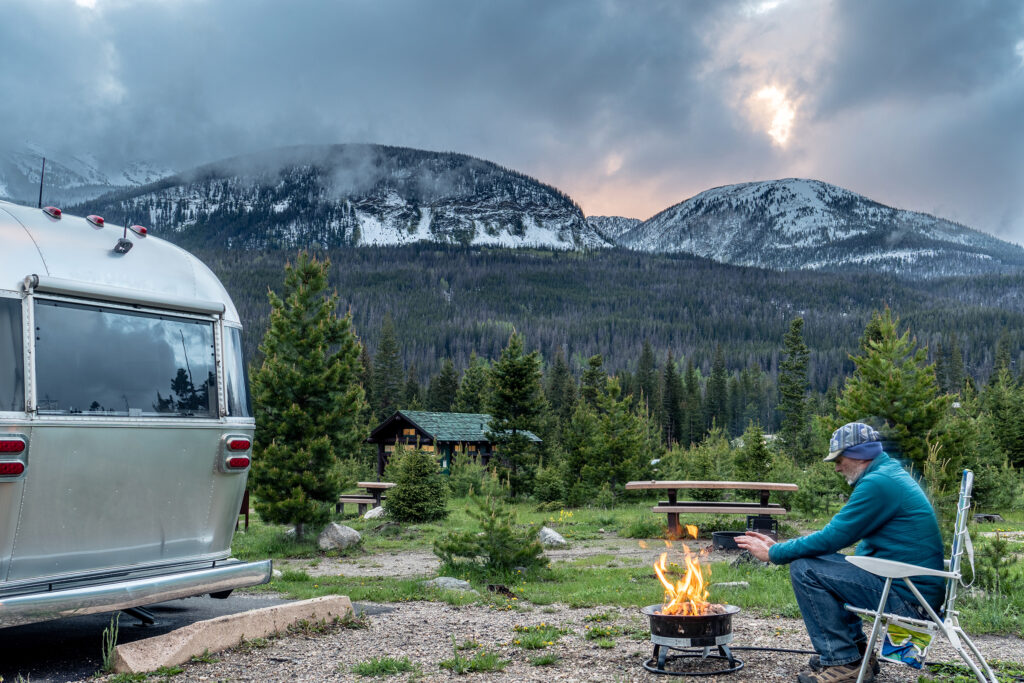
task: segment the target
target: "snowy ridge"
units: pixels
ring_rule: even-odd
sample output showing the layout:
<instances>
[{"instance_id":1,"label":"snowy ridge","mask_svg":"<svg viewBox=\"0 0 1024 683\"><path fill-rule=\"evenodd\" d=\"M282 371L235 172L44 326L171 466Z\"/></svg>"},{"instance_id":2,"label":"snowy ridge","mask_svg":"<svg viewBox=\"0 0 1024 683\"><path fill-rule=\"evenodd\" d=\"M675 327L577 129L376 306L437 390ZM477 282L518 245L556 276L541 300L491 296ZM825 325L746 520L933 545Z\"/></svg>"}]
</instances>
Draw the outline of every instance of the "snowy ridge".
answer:
<instances>
[{"instance_id":1,"label":"snowy ridge","mask_svg":"<svg viewBox=\"0 0 1024 683\"><path fill-rule=\"evenodd\" d=\"M222 245L231 248L255 248L362 245L393 245L424 241L469 245L526 246L572 249L606 247L612 243L591 228L577 205L563 193L526 176L485 161L463 155L372 145L287 148L220 162L134 190L86 202L79 210L97 212L111 220L145 218L151 228L185 245Z\"/></svg>"},{"instance_id":2,"label":"snowy ridge","mask_svg":"<svg viewBox=\"0 0 1024 683\"><path fill-rule=\"evenodd\" d=\"M632 249L655 252L684 252L732 264L785 270L796 269L836 270L859 267L920 276L940 276L972 273L1018 271L1024 264L1024 249L969 228L926 214L892 208L836 186L814 180L792 178L727 186L707 190L654 216L621 236L617 242Z\"/></svg>"}]
</instances>

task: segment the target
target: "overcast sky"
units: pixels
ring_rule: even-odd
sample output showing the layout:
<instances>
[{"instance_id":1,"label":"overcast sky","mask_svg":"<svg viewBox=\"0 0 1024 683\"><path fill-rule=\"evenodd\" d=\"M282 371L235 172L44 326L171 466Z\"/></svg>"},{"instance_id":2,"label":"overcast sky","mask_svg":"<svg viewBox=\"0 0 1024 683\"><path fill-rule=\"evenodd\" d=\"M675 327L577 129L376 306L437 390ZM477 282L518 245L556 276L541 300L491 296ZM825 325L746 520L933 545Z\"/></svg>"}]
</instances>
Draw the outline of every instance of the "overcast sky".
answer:
<instances>
[{"instance_id":1,"label":"overcast sky","mask_svg":"<svg viewBox=\"0 0 1024 683\"><path fill-rule=\"evenodd\" d=\"M588 214L646 218L711 186L794 176L831 182L894 206L933 213L1024 244L1024 4L1014 0L949 2L929 0L772 1L520 0L4 0L0 33L0 143L36 142L53 154L90 153L109 165L143 158L180 170L225 157L283 145L367 142L467 153L526 173L570 193Z\"/></svg>"}]
</instances>

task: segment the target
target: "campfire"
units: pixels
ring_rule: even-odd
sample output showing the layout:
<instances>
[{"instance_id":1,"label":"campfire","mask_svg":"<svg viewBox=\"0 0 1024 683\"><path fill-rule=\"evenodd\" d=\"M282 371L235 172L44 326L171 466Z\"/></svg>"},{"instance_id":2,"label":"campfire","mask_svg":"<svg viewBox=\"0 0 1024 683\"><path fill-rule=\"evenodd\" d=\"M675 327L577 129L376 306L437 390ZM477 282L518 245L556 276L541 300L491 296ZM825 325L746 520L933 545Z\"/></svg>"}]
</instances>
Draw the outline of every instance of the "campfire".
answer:
<instances>
[{"instance_id":1,"label":"campfire","mask_svg":"<svg viewBox=\"0 0 1024 683\"><path fill-rule=\"evenodd\" d=\"M641 611L649 617L654 656L644 664L644 668L655 673L677 673L666 670L666 664L671 661L694 657L724 660L728 663L727 669L706 673L693 673L689 675L712 675L736 671L743 667L743 662L735 658L727 646L732 639L731 619L740 610L732 605L715 604L709 601L709 587L710 567L702 566L699 553L694 553L686 543L680 543L683 556L683 565L668 564L668 551L664 552L654 564L654 571L664 591L663 604L645 607ZM668 655L668 650L680 650L693 647L703 648L701 654ZM686 525L688 536L696 539L698 534L697 526ZM719 655L708 654L712 647L717 647ZM676 573L682 575L674 581L669 576ZM667 550L673 549L671 541L666 541Z\"/></svg>"}]
</instances>

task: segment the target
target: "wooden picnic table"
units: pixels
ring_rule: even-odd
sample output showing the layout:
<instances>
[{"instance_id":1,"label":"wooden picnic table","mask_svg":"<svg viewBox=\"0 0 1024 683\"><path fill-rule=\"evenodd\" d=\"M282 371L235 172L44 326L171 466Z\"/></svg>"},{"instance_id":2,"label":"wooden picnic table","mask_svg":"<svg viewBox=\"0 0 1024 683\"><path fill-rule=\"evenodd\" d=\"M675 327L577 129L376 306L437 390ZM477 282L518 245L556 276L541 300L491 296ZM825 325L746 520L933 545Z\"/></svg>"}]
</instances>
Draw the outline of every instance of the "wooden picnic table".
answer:
<instances>
[{"instance_id":1,"label":"wooden picnic table","mask_svg":"<svg viewBox=\"0 0 1024 683\"><path fill-rule=\"evenodd\" d=\"M395 486L395 484L390 482L357 482L357 486L366 490L367 494L344 494L339 496L336 506L336 513L340 513L345 503L357 504L360 515L365 514L367 507L371 504L376 507L381 505L386 490Z\"/></svg>"},{"instance_id":2,"label":"wooden picnic table","mask_svg":"<svg viewBox=\"0 0 1024 683\"><path fill-rule=\"evenodd\" d=\"M651 508L653 512L663 513L667 514L669 533L674 538L680 538L679 513L730 514L747 514L771 520L771 515L779 515L789 513L781 505L769 502L770 491L796 491L799 487L792 483L766 482L690 481L677 480L673 481L646 480L629 482L624 486L628 490L666 490L668 499ZM709 489L754 490L761 492L758 504L739 501L677 501L677 492L681 489Z\"/></svg>"}]
</instances>

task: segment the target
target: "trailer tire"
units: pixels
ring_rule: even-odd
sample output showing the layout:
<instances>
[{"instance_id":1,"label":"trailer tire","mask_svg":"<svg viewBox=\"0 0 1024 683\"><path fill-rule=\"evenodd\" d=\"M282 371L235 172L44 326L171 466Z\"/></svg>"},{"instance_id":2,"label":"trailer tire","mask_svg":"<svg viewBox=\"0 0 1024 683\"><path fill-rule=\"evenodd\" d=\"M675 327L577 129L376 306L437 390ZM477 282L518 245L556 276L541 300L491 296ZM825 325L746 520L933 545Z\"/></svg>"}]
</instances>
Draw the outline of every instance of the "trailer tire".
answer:
<instances>
[{"instance_id":1,"label":"trailer tire","mask_svg":"<svg viewBox=\"0 0 1024 683\"><path fill-rule=\"evenodd\" d=\"M227 599L232 593L234 589L230 589L223 591L213 592L209 594L210 597L216 599Z\"/></svg>"}]
</instances>

